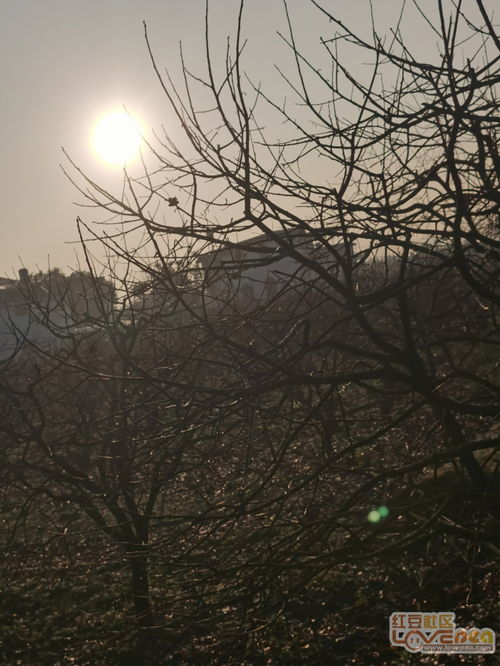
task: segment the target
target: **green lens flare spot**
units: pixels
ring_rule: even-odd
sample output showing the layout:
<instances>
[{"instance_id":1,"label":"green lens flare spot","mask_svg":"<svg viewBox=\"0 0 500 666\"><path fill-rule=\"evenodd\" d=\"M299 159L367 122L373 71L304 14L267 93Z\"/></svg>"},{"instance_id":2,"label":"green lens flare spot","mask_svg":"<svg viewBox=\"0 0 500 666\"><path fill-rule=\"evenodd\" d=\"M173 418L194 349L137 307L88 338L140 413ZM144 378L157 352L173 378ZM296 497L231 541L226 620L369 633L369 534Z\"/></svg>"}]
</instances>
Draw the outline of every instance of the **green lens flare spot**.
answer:
<instances>
[{"instance_id":1,"label":"green lens flare spot","mask_svg":"<svg viewBox=\"0 0 500 666\"><path fill-rule=\"evenodd\" d=\"M378 514L379 514L381 518L386 518L389 514L389 510L386 506L382 506L378 508Z\"/></svg>"},{"instance_id":2,"label":"green lens flare spot","mask_svg":"<svg viewBox=\"0 0 500 666\"><path fill-rule=\"evenodd\" d=\"M369 512L367 517L368 521L372 523L376 523L380 520L381 516L378 510L373 510Z\"/></svg>"}]
</instances>

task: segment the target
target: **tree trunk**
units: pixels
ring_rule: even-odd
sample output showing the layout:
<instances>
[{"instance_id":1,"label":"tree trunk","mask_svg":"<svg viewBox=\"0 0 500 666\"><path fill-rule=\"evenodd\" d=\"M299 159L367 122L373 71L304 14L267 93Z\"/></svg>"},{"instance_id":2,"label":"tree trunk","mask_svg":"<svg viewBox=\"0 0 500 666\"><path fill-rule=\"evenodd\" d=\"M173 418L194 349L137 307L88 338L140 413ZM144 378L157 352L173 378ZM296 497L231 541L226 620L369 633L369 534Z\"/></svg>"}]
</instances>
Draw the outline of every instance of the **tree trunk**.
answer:
<instances>
[{"instance_id":1,"label":"tree trunk","mask_svg":"<svg viewBox=\"0 0 500 666\"><path fill-rule=\"evenodd\" d=\"M136 624L139 631L150 631L154 625L154 620L151 604L149 584L148 561L145 544L130 544L127 548L127 555L131 569L131 589L134 606Z\"/></svg>"},{"instance_id":2,"label":"tree trunk","mask_svg":"<svg viewBox=\"0 0 500 666\"><path fill-rule=\"evenodd\" d=\"M439 420L446 435L450 446L459 446L466 443L464 435L456 419L452 413L437 403L433 403L432 408L435 415ZM464 451L459 457L470 477L480 492L484 492L487 486L484 472L472 451Z\"/></svg>"}]
</instances>

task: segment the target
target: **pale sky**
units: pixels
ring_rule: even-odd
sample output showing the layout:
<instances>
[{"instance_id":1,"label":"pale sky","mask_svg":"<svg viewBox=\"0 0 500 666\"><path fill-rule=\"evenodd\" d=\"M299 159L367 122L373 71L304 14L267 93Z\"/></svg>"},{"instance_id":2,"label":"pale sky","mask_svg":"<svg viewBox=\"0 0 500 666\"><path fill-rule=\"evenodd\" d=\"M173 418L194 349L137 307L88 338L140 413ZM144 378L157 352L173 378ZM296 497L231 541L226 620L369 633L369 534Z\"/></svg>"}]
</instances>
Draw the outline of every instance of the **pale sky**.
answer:
<instances>
[{"instance_id":1,"label":"pale sky","mask_svg":"<svg viewBox=\"0 0 500 666\"><path fill-rule=\"evenodd\" d=\"M58 164L64 161L60 146L65 147L77 163L94 179L107 185L116 182L117 172L99 162L90 149L90 131L97 118L107 109L126 105L130 112L141 117L146 132L163 124L168 129L173 119L150 65L143 36L143 19L147 22L157 62L179 72L178 43L182 40L185 58L195 71L204 73L204 0L3 0L0 4L0 81L2 93L0 108L1 155L0 160L1 227L0 254L0 275L12 275L23 263L29 270L46 269L49 262L66 270L75 265L75 217L80 214L90 220L90 215L73 204L82 199L63 175ZM247 0L244 25L249 42L244 63L253 81L278 90L272 65L291 66L291 56L275 32L286 30L282 0ZM318 53L320 37L331 37L335 28L306 0L289 0L289 7L300 45L311 54ZM235 0L210 0L211 35L216 53L223 54L226 35L234 35L239 2ZM369 29L369 0L324 0L324 6L361 32ZM396 23L402 0L373 0L374 14L381 33ZM431 47L423 33L424 23L409 15L408 23L415 48L423 53ZM431 17L435 10L436 0L423 0L421 4ZM486 7L493 8L496 0L486 0ZM412 0L406 2L411 11Z\"/></svg>"}]
</instances>

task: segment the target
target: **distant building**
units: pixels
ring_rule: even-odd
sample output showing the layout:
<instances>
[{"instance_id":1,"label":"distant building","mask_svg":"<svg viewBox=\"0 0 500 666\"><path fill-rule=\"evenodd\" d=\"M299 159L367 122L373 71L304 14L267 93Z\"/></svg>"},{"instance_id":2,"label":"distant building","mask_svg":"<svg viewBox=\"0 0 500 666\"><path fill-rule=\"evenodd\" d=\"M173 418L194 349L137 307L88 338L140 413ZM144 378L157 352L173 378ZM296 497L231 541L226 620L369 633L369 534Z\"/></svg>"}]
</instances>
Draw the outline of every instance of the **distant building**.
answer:
<instances>
[{"instance_id":1,"label":"distant building","mask_svg":"<svg viewBox=\"0 0 500 666\"><path fill-rule=\"evenodd\" d=\"M314 259L316 251L313 241L310 236L306 236L302 230L274 232L275 239L268 235L259 235L231 245L224 245L202 254L199 258L208 295L222 305L231 302L238 307L247 307L270 299L286 288L296 289L303 287L313 275L301 259L294 256L294 250L303 257ZM293 246L291 250L281 245L280 240L284 244Z\"/></svg>"},{"instance_id":2,"label":"distant building","mask_svg":"<svg viewBox=\"0 0 500 666\"><path fill-rule=\"evenodd\" d=\"M64 276L59 270L30 277L25 268L19 270L19 280L0 278L0 360L9 357L26 343L31 343L45 348L58 345L65 337L78 331L83 325L92 323L102 318L102 302L112 308L113 300L113 289L111 284L100 280L100 288L104 287L104 299L98 299L93 288L93 279L84 273L74 273L70 276Z\"/></svg>"},{"instance_id":3,"label":"distant building","mask_svg":"<svg viewBox=\"0 0 500 666\"><path fill-rule=\"evenodd\" d=\"M30 299L28 295L30 285L27 270L22 268L19 272L19 280L2 278L0 282L0 360L8 357L18 349L27 339L46 346L51 340L53 336L49 328L35 314L30 306ZM35 289L39 297L39 289Z\"/></svg>"}]
</instances>

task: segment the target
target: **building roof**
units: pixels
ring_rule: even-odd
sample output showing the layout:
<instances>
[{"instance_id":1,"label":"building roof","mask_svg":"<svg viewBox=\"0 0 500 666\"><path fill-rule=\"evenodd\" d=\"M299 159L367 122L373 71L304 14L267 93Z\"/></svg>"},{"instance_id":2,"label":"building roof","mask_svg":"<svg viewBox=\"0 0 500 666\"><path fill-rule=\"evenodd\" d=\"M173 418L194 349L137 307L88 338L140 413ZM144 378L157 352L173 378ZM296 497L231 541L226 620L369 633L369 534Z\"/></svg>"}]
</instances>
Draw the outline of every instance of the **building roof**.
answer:
<instances>
[{"instance_id":1,"label":"building roof","mask_svg":"<svg viewBox=\"0 0 500 666\"><path fill-rule=\"evenodd\" d=\"M221 241L218 246L201 254L200 258L203 263L204 259L222 252L226 252L242 250L246 250L257 253L261 252L270 253L275 251L274 243L276 242L274 236L286 240L290 240L294 242L298 240L300 244L312 246L313 240L309 234L301 229L281 229L279 230L270 230L269 234L265 233L250 237L240 241Z\"/></svg>"}]
</instances>

